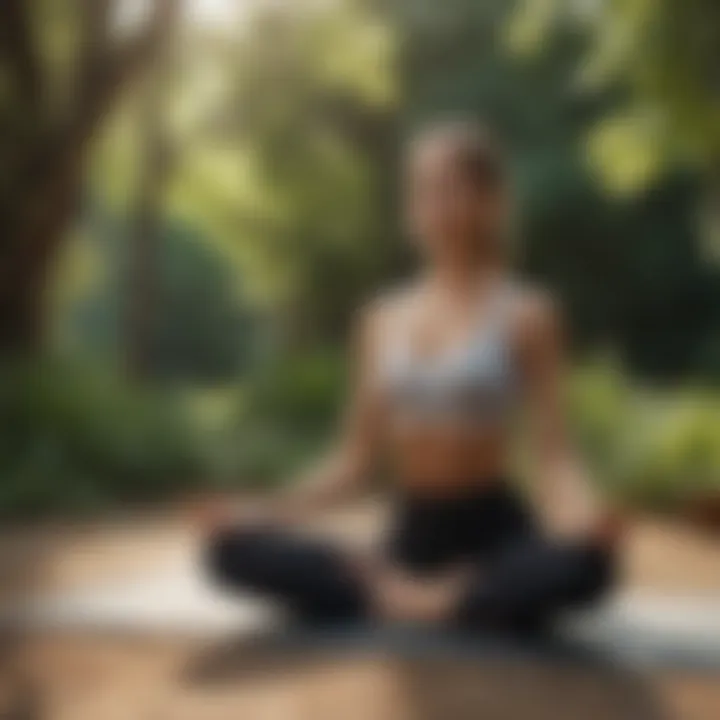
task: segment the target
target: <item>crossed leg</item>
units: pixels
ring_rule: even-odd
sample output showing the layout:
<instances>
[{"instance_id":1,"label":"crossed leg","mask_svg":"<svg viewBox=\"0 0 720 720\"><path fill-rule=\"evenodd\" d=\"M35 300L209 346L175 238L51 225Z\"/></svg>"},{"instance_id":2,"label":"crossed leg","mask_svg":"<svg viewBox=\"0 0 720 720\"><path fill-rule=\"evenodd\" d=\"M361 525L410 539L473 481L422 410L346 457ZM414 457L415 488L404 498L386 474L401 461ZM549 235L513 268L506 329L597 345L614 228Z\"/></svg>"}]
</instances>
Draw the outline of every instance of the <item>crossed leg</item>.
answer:
<instances>
[{"instance_id":1,"label":"crossed leg","mask_svg":"<svg viewBox=\"0 0 720 720\"><path fill-rule=\"evenodd\" d=\"M460 625L481 630L520 632L540 629L550 624L565 611L592 604L601 598L612 586L614 577L614 565L612 556L608 551L590 542L572 541L553 541L537 537L523 542L502 552L484 568L474 574L458 607L456 618Z\"/></svg>"},{"instance_id":2,"label":"crossed leg","mask_svg":"<svg viewBox=\"0 0 720 720\"><path fill-rule=\"evenodd\" d=\"M605 551L589 543L551 541L534 536L507 548L472 574L452 617L447 618L463 627L496 632L521 632L547 624L568 608L594 602L611 586L613 573L611 557ZM367 618L369 609L369 591L342 552L328 544L304 539L271 528L225 530L215 534L208 547L207 561L212 577L222 585L235 590L245 589L283 602L297 618L304 622L321 625L352 622Z\"/></svg>"},{"instance_id":3,"label":"crossed leg","mask_svg":"<svg viewBox=\"0 0 720 720\"><path fill-rule=\"evenodd\" d=\"M325 543L299 538L275 529L234 529L220 531L213 536L209 544L207 555L208 568L215 581L226 588L252 591L269 598L282 601L297 618L304 622L314 624L328 624L356 621L366 616L367 604L366 594L358 577L353 573L351 564L341 551Z\"/></svg>"}]
</instances>

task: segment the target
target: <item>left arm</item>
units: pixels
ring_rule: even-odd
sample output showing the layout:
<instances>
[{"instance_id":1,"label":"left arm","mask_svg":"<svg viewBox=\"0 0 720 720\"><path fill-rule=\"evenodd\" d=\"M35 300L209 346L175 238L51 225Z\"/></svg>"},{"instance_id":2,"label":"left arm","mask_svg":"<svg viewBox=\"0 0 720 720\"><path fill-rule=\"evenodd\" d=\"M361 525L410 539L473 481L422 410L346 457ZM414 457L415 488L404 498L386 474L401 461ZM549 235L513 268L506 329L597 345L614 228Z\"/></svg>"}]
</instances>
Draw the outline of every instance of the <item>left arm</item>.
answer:
<instances>
[{"instance_id":1,"label":"left arm","mask_svg":"<svg viewBox=\"0 0 720 720\"><path fill-rule=\"evenodd\" d=\"M523 300L518 322L518 341L520 358L525 378L525 388L529 413L533 455L536 463L539 506L553 534L612 543L617 530L616 524L592 484L586 469L568 433L563 388L566 372L563 334L559 314L554 304L546 297L536 295Z\"/></svg>"}]
</instances>

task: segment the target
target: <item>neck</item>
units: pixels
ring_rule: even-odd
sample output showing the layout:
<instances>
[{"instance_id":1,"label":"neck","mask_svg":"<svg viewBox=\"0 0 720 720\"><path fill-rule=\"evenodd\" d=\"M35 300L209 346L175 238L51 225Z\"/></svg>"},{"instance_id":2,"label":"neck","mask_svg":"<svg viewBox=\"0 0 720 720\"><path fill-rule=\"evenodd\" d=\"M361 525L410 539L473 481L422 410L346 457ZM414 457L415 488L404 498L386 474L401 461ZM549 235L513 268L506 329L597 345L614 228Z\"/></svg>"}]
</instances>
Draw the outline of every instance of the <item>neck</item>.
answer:
<instances>
[{"instance_id":1,"label":"neck","mask_svg":"<svg viewBox=\"0 0 720 720\"><path fill-rule=\"evenodd\" d=\"M438 263L427 273L431 284L445 291L462 292L471 292L476 291L478 287L493 282L502 272L503 268L501 263L496 260L491 261L487 259L471 261L466 260Z\"/></svg>"}]
</instances>

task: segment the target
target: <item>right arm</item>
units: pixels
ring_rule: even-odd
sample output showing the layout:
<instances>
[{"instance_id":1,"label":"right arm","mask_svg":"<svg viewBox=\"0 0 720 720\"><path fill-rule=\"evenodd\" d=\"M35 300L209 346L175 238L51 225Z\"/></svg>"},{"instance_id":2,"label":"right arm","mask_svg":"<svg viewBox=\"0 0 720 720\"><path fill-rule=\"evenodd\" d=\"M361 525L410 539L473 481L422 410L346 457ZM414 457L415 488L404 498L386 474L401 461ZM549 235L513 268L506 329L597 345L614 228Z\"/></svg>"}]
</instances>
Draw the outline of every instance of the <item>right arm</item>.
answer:
<instances>
[{"instance_id":1,"label":"right arm","mask_svg":"<svg viewBox=\"0 0 720 720\"><path fill-rule=\"evenodd\" d=\"M353 358L354 369L350 390L350 399L345 410L338 435L331 449L310 469L288 484L287 488L259 502L244 503L238 506L223 500L205 505L197 514L201 524L211 530L224 526L267 520L274 522L293 522L352 495L360 490L373 469L382 432L383 402L376 381L375 362L380 310L372 305L362 313L354 333Z\"/></svg>"},{"instance_id":2,"label":"right arm","mask_svg":"<svg viewBox=\"0 0 720 720\"><path fill-rule=\"evenodd\" d=\"M344 413L340 431L333 445L320 461L290 484L271 501L272 506L282 518L294 519L342 500L363 489L366 480L373 472L381 439L384 411L383 397L378 387L375 363L380 310L373 306L363 312L355 332L353 356L354 370L350 393L350 399Z\"/></svg>"}]
</instances>

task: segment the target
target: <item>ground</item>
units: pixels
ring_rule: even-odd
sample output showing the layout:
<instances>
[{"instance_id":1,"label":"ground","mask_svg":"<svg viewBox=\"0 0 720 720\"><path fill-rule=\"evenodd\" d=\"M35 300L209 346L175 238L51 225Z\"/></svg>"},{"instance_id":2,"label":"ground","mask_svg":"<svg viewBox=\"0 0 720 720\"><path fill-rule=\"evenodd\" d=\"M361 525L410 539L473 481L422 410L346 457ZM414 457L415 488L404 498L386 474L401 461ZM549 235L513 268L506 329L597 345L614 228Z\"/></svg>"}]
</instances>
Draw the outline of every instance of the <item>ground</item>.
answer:
<instances>
[{"instance_id":1,"label":"ground","mask_svg":"<svg viewBox=\"0 0 720 720\"><path fill-rule=\"evenodd\" d=\"M563 697L562 707L569 708L569 696L580 688L589 697L583 708L598 707L610 697L605 689L590 687L590 679L534 669L486 667L479 679L477 666L472 668L473 680L455 687L469 669L388 667L363 657L314 663L296 662L289 672L271 672L244 683L238 678L208 686L188 681L188 666L207 649L196 641L121 637L78 636L54 634L7 642L0 658L0 718L91 720L166 720L240 718L359 718L448 718L448 711L430 712L452 685L454 702L470 689L476 695L493 691L496 703L500 682L511 683L502 697L515 705L499 707L489 717L542 719L543 702ZM197 542L180 513L166 513L81 523L57 523L6 531L0 538L0 594L4 599L90 585L119 576L129 577L159 568ZM717 538L668 521L642 520L637 522L627 543L626 582L631 586L686 593L720 592L720 555ZM645 678L651 697L673 717L690 720L712 720L720 716L720 694L716 676L665 674ZM382 509L375 506L357 507L317 523L314 528L350 543L366 541L382 521ZM561 718L557 707L547 717ZM513 692L514 687L523 687L523 695Z\"/></svg>"}]
</instances>

